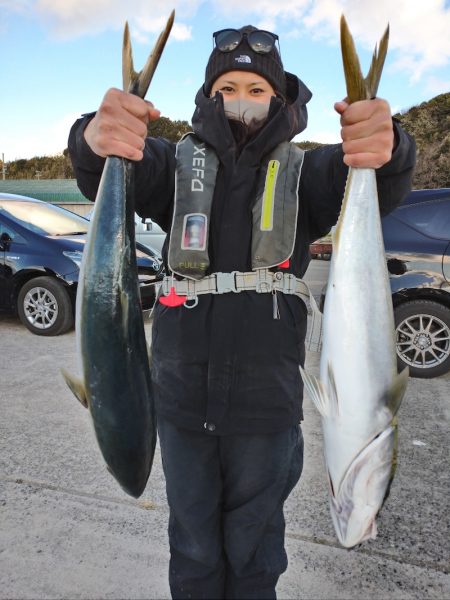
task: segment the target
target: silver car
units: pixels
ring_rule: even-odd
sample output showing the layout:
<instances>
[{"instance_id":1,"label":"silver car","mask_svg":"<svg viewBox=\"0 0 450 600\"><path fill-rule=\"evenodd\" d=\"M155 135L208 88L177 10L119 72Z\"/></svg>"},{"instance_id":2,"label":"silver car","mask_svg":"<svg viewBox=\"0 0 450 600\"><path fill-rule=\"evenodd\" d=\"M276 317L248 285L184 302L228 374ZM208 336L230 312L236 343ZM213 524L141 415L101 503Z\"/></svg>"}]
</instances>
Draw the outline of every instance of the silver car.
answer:
<instances>
[{"instance_id":1,"label":"silver car","mask_svg":"<svg viewBox=\"0 0 450 600\"><path fill-rule=\"evenodd\" d=\"M135 213L135 227L136 241L161 254L163 244L167 234L154 222L149 218L142 219ZM87 219L91 220L94 208L92 208L88 213L83 216Z\"/></svg>"}]
</instances>

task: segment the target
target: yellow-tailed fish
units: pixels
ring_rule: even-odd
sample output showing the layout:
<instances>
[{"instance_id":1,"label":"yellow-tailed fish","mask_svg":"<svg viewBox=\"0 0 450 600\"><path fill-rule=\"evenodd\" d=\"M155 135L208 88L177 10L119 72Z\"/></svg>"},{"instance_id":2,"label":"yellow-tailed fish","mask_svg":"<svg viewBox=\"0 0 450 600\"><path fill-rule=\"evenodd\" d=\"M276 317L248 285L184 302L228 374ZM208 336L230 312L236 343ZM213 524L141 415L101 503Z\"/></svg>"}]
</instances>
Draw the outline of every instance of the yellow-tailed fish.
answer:
<instances>
[{"instance_id":1,"label":"yellow-tailed fish","mask_svg":"<svg viewBox=\"0 0 450 600\"><path fill-rule=\"evenodd\" d=\"M323 323L323 345L320 362L320 380L302 371L305 387L322 417L325 461L329 480L329 494L331 515L339 542L346 547L352 547L369 538L375 538L377 530L375 519L387 495L395 471L397 426L396 415L407 385L408 371L397 373L393 310L380 219L375 170L368 168L350 168L340 215L333 237L333 251L326 294ZM352 38L343 16L341 22L341 40L343 60L349 102L375 98L387 50L388 28L375 51L368 76L363 78Z\"/></svg>"},{"instance_id":2,"label":"yellow-tailed fish","mask_svg":"<svg viewBox=\"0 0 450 600\"><path fill-rule=\"evenodd\" d=\"M79 380L62 371L67 383L77 397L90 411L98 443L109 470L127 494L137 497L144 491L151 470L156 440L156 424L146 341L139 293L135 249L134 201L133 184L134 163L122 158L110 156L106 160L95 203L95 208L83 257L77 294L76 316L77 344L82 375ZM124 89L143 98L147 91L173 24L174 16L173 12L140 74L134 71L128 24L125 25L123 49L123 75Z\"/></svg>"}]
</instances>

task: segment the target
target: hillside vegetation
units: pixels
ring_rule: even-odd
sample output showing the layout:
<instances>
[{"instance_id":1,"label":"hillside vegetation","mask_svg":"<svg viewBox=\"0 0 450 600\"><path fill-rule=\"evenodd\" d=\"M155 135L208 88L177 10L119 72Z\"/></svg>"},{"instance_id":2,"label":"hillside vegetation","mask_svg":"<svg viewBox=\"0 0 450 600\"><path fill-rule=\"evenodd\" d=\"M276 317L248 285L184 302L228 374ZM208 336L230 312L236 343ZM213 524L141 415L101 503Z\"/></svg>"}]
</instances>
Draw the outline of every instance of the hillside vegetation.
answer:
<instances>
[{"instance_id":1,"label":"hillside vegetation","mask_svg":"<svg viewBox=\"0 0 450 600\"><path fill-rule=\"evenodd\" d=\"M395 116L401 124L403 128L415 138L417 146L417 163L413 183L414 189L427 188L450 187L450 92L435 97L431 100L403 111ZM74 177L71 164L66 149L61 155L51 157L45 156L6 162L6 179L45 179L70 178ZM190 130L189 122L185 121L174 121L162 116L159 120L149 125L149 135L164 137L174 142L178 141L183 134ZM323 145L312 141L306 141L298 144L303 149L307 150ZM0 160L0 176L3 165Z\"/></svg>"},{"instance_id":2,"label":"hillside vegetation","mask_svg":"<svg viewBox=\"0 0 450 600\"><path fill-rule=\"evenodd\" d=\"M450 187L450 92L436 96L432 100L423 103L395 116L407 132L415 138L417 147L417 163L413 183L414 189L429 188Z\"/></svg>"}]
</instances>

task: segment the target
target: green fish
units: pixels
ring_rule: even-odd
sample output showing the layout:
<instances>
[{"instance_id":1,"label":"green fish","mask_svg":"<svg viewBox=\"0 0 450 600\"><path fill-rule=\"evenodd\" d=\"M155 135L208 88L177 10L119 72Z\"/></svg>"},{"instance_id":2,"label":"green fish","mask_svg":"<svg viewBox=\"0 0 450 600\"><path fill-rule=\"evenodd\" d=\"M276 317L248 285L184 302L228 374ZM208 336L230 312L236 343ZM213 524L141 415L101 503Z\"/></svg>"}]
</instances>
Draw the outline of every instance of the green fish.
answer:
<instances>
[{"instance_id":1,"label":"green fish","mask_svg":"<svg viewBox=\"0 0 450 600\"><path fill-rule=\"evenodd\" d=\"M82 379L74 378L63 369L63 375L68 385L83 405L89 409L99 447L109 470L127 494L138 498L145 489L152 466L157 434L149 363L139 291L135 249L134 197L133 184L134 163L122 158L110 156L106 160L95 203L95 208L83 257L77 294L76 313L77 346L82 373ZM123 49L123 72L124 90L144 98L169 35L174 19L173 11L141 73L134 72L128 25L125 25Z\"/></svg>"}]
</instances>

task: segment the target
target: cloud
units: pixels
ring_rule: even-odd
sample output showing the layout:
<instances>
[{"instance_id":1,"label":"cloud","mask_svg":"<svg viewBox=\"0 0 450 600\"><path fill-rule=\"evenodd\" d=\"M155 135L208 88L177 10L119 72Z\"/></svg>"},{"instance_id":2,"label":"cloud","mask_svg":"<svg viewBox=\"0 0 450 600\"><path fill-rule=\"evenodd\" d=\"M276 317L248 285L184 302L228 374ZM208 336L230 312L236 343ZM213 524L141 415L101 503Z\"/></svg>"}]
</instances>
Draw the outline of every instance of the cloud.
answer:
<instances>
[{"instance_id":1,"label":"cloud","mask_svg":"<svg viewBox=\"0 0 450 600\"><path fill-rule=\"evenodd\" d=\"M279 28L286 29L286 35L294 37L306 31L314 38L322 39L328 43L336 43L339 38L339 22L341 13L345 14L351 30L356 40L357 46L372 50L380 38L388 22L390 26L390 58L393 70L405 73L412 82L417 82L430 70L447 65L450 61L450 9L445 0L398 0L394 3L390 0L318 0L312 2L305 0L286 0L282 2L273 2L273 0L238 0L214 0L213 5L225 15L254 16L261 15L256 24L271 24L273 28L279 32Z\"/></svg>"},{"instance_id":2,"label":"cloud","mask_svg":"<svg viewBox=\"0 0 450 600\"><path fill-rule=\"evenodd\" d=\"M33 0L0 0L0 8L2 11L6 11L20 13L24 13L32 8Z\"/></svg>"},{"instance_id":3,"label":"cloud","mask_svg":"<svg viewBox=\"0 0 450 600\"><path fill-rule=\"evenodd\" d=\"M193 20L201 11L231 19L245 19L260 27L274 30L287 37L308 34L327 43L337 44L339 37L339 16L344 13L359 48L372 49L381 36L388 21L391 29L389 59L390 68L407 75L413 84L431 74L431 70L449 65L450 59L450 8L445 0L387 0L278 0L196 0L160 0L149 4L149 0L42 0L0 0L0 7L5 11L35 14L52 29L55 35L65 38L97 33L110 28L121 29L126 18L137 39L146 40L159 31L172 8L176 8L177 16L172 38L180 41L190 39Z\"/></svg>"},{"instance_id":4,"label":"cloud","mask_svg":"<svg viewBox=\"0 0 450 600\"><path fill-rule=\"evenodd\" d=\"M180 41L190 38L191 28L182 21L194 16L203 0L161 0L150 4L150 10L148 0L96 0L35 0L35 9L41 19L49 25L55 35L61 38L70 38L87 34L94 34L112 28L122 28L125 20L129 21L130 26L135 32L136 37L143 41L148 41L148 34L156 34L160 32L173 8L177 10L177 21L173 28L171 38Z\"/></svg>"}]
</instances>

